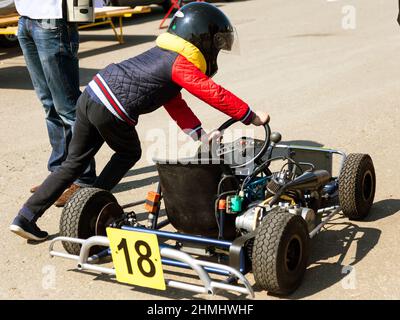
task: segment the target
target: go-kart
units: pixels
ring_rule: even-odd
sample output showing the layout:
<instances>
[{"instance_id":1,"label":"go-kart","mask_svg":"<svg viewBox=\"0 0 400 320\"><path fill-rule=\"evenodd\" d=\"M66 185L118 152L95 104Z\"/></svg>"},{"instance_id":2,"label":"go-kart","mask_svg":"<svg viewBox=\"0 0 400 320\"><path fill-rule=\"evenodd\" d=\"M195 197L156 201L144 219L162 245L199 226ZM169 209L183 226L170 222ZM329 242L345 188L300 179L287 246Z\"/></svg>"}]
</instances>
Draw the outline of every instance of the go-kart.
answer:
<instances>
[{"instance_id":1,"label":"go-kart","mask_svg":"<svg viewBox=\"0 0 400 320\"><path fill-rule=\"evenodd\" d=\"M243 137L230 143L224 143L223 137L209 153L209 158L199 160L198 156L182 161L155 161L159 177L158 192L150 192L146 200L121 206L110 192L94 188L85 188L78 191L65 206L60 221L60 235L50 243L50 255L75 260L79 270L92 270L116 276L117 281L164 290L169 286L198 293L214 294L216 290L227 290L254 297L253 288L245 275L252 271L257 288L279 295L288 295L298 288L306 271L310 249L310 239L317 235L328 221L340 211L351 220L360 220L367 216L374 200L376 182L373 162L368 154L347 154L333 149L281 144L281 134L276 132L272 133L267 123L264 127L265 137L261 140ZM184 281L179 277L168 278L168 271L171 267L193 270L198 277L197 281ZM144 221L139 221L137 212L126 210L144 202L148 215ZM230 119L218 129L222 133L236 121ZM339 174L333 176L334 158L339 158ZM55 244L60 241L67 252L54 250ZM105 256L113 266L108 267L98 263L104 260ZM161 230L168 224L172 225L177 232ZM159 214L164 202L166 218ZM283 164L278 170L271 169L279 162Z\"/></svg>"}]
</instances>

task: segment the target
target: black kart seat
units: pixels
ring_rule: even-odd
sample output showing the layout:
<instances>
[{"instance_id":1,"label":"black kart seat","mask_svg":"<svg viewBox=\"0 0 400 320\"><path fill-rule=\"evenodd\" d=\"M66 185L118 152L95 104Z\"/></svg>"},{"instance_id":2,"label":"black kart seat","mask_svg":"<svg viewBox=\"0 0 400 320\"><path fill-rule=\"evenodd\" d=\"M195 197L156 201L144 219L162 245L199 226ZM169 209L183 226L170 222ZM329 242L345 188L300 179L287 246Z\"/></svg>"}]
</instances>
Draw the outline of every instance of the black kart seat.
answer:
<instances>
[{"instance_id":1,"label":"black kart seat","mask_svg":"<svg viewBox=\"0 0 400 320\"><path fill-rule=\"evenodd\" d=\"M217 197L218 185L223 175L232 175L232 171L228 165L207 163L191 163L175 161L170 163L167 161L155 160L160 180L162 193L168 219L177 231L188 234L205 236L210 237L217 237L219 230L215 213L215 205ZM231 238L235 237L234 217L228 215L226 221L224 228L224 238ZM223 186L223 191L228 191L237 190L237 186L234 179L227 179Z\"/></svg>"}]
</instances>

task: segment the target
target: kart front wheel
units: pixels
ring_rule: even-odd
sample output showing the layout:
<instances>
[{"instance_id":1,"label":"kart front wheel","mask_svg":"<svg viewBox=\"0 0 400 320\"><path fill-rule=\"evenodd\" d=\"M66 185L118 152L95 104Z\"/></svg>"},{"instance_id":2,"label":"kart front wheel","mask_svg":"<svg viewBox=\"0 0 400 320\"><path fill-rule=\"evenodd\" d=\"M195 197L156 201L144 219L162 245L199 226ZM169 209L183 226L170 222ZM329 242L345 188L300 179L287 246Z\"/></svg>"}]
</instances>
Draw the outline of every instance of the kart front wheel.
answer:
<instances>
[{"instance_id":1,"label":"kart front wheel","mask_svg":"<svg viewBox=\"0 0 400 320\"><path fill-rule=\"evenodd\" d=\"M376 179L374 166L371 157L367 154L349 154L345 161L339 177L339 202L344 215L351 220L361 220L367 216L373 203L375 194L376 184Z\"/></svg>"},{"instance_id":2,"label":"kart front wheel","mask_svg":"<svg viewBox=\"0 0 400 320\"><path fill-rule=\"evenodd\" d=\"M116 199L110 192L96 188L82 188L77 191L69 200L64 207L60 220L60 236L83 239L96 235L106 235L105 229L109 225L117 218L123 214L123 210L118 204ZM81 245L69 242L62 242L64 248L69 254L79 255ZM93 247L90 254L94 254L100 251L101 247Z\"/></svg>"},{"instance_id":3,"label":"kart front wheel","mask_svg":"<svg viewBox=\"0 0 400 320\"><path fill-rule=\"evenodd\" d=\"M306 223L301 216L295 215L285 211L279 210L266 216L262 224L258 227L254 242L252 260L252 268L256 283L262 289L274 294L281 295L287 295L296 290L301 283L307 267L310 248L310 241Z\"/></svg>"}]
</instances>

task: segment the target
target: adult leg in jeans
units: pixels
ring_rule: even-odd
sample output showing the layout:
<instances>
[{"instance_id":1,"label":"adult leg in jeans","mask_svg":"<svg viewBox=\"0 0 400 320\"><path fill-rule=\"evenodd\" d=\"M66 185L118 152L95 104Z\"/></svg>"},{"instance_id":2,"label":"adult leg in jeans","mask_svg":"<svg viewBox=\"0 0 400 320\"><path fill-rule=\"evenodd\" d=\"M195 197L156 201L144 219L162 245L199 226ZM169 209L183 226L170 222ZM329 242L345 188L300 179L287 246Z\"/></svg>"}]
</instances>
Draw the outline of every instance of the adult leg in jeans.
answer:
<instances>
[{"instance_id":1,"label":"adult leg in jeans","mask_svg":"<svg viewBox=\"0 0 400 320\"><path fill-rule=\"evenodd\" d=\"M90 102L86 93L85 93L78 99L77 112L74 133L70 145L70 149L66 161L51 174L46 179L39 188L28 200L20 211L19 214L31 222L36 222L39 217L52 205L63 192L67 186L71 184L76 178L80 176L104 142L104 140L97 129L86 116L88 105Z\"/></svg>"},{"instance_id":2,"label":"adult leg in jeans","mask_svg":"<svg viewBox=\"0 0 400 320\"><path fill-rule=\"evenodd\" d=\"M37 24L37 28L34 30L33 35L37 47L48 86L51 92L55 109L62 120L64 125L65 153L68 151L68 147L72 136L72 132L75 119L75 104L80 94L79 85L79 64L77 55L79 46L79 36L76 24L71 24L62 19L57 19L54 26L42 22ZM90 164L87 169L79 178L76 183L80 185L92 185L96 179L94 158L92 159ZM57 162L52 165L59 165Z\"/></svg>"},{"instance_id":3,"label":"adult leg in jeans","mask_svg":"<svg viewBox=\"0 0 400 320\"><path fill-rule=\"evenodd\" d=\"M75 110L76 100L80 96L77 52L79 40L76 26L68 24L63 19L33 20L22 17L19 23L19 39L35 89L46 111L46 122L52 150L48 165L49 171L55 171L66 158L75 120ZM91 163L77 182L81 185L91 185L95 179L95 164L93 159Z\"/></svg>"},{"instance_id":4,"label":"adult leg in jeans","mask_svg":"<svg viewBox=\"0 0 400 320\"><path fill-rule=\"evenodd\" d=\"M54 106L53 99L46 80L36 45L31 35L31 33L33 26L33 21L22 16L19 21L18 32L18 38L34 88L38 97L43 105L46 115L46 123L50 141L52 148L52 152L49 160L48 167L49 171L53 171L57 167L64 161L66 156L64 138L64 128L63 121L58 114Z\"/></svg>"}]
</instances>

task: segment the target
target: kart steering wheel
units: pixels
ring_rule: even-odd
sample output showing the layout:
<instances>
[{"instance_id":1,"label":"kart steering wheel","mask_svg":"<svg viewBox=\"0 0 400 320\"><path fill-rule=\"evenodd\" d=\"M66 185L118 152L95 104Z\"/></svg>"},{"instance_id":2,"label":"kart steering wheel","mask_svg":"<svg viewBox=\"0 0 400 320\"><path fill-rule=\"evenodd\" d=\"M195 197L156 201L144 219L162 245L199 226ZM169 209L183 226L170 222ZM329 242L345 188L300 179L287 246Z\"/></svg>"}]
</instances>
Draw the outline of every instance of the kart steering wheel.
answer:
<instances>
[{"instance_id":1,"label":"kart steering wheel","mask_svg":"<svg viewBox=\"0 0 400 320\"><path fill-rule=\"evenodd\" d=\"M215 150L215 154L219 157L223 157L225 155L232 154L235 152L241 152L242 156L245 157L248 150L252 149L255 154L251 159L247 160L243 163L235 163L228 165L232 168L237 168L244 167L254 162L255 162L263 156L267 150L270 143L271 130L267 122L263 125L265 133L265 137L260 147L256 140L252 138L244 137L238 139L238 140L225 144L222 141L223 136L223 132L238 121L234 119L229 119L218 128L217 130L221 132L220 141L217 145ZM260 151L255 152L257 148Z\"/></svg>"}]
</instances>

